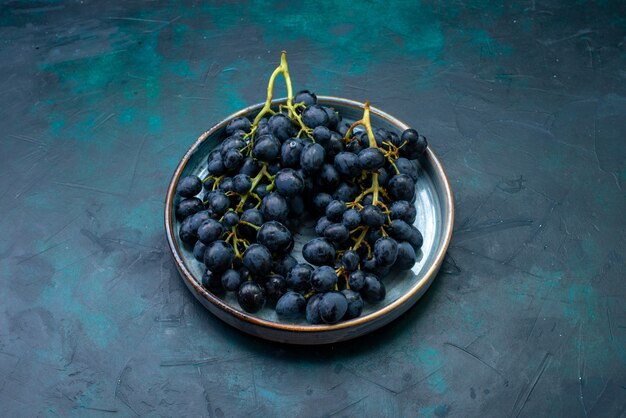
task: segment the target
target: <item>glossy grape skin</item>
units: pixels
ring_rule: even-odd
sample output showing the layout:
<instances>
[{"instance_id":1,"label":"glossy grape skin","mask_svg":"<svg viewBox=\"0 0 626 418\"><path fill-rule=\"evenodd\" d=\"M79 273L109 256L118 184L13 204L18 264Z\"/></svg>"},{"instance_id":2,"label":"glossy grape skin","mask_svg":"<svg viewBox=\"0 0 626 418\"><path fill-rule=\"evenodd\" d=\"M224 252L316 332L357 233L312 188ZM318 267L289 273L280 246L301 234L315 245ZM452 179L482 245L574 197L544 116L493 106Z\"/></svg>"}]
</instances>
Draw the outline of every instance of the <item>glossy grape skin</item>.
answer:
<instances>
[{"instance_id":1,"label":"glossy grape skin","mask_svg":"<svg viewBox=\"0 0 626 418\"><path fill-rule=\"evenodd\" d=\"M314 197L313 202L313 203L315 210L319 213L325 213L326 209L328 205L333 199L331 195L326 193L321 192L323 193L319 193Z\"/></svg>"},{"instance_id":2,"label":"glossy grape skin","mask_svg":"<svg viewBox=\"0 0 626 418\"><path fill-rule=\"evenodd\" d=\"M206 245L208 245L218 240L225 231L224 226L219 222L213 219L208 219L200 225L197 231L198 239Z\"/></svg>"},{"instance_id":3,"label":"glossy grape skin","mask_svg":"<svg viewBox=\"0 0 626 418\"><path fill-rule=\"evenodd\" d=\"M391 224L389 231L389 235L399 241L407 241L417 251L420 249L423 243L423 238L420 232L416 227L405 222L399 219L394 219Z\"/></svg>"},{"instance_id":4,"label":"glossy grape skin","mask_svg":"<svg viewBox=\"0 0 626 418\"><path fill-rule=\"evenodd\" d=\"M368 146L364 146L359 140L353 140L347 144L346 147L346 151L351 152L349 153L357 154Z\"/></svg>"},{"instance_id":5,"label":"glossy grape skin","mask_svg":"<svg viewBox=\"0 0 626 418\"><path fill-rule=\"evenodd\" d=\"M325 214L328 219L334 222L340 222L342 218L343 214L347 209L345 202L338 200L333 200L327 205Z\"/></svg>"},{"instance_id":6,"label":"glossy grape skin","mask_svg":"<svg viewBox=\"0 0 626 418\"><path fill-rule=\"evenodd\" d=\"M294 170L290 168L284 168L277 173L274 179L275 184L277 192L286 197L293 197L301 194L304 188L304 181L298 173Z\"/></svg>"},{"instance_id":7,"label":"glossy grape skin","mask_svg":"<svg viewBox=\"0 0 626 418\"><path fill-rule=\"evenodd\" d=\"M204 253L206 249L206 245L200 241L199 240L195 242L193 249L193 255L196 260L200 262L203 262L204 257Z\"/></svg>"},{"instance_id":8,"label":"glossy grape skin","mask_svg":"<svg viewBox=\"0 0 626 418\"><path fill-rule=\"evenodd\" d=\"M393 200L400 200L411 201L415 194L415 182L408 175L404 174L400 174L393 177L389 182L387 189L390 196Z\"/></svg>"},{"instance_id":9,"label":"glossy grape skin","mask_svg":"<svg viewBox=\"0 0 626 418\"><path fill-rule=\"evenodd\" d=\"M261 226L264 221L263 216L260 210L253 208L244 211L240 218L241 221L245 221L252 224L257 226ZM250 226L243 224L239 224L237 227L238 232L243 236L247 238L255 237L257 233L257 230Z\"/></svg>"},{"instance_id":10,"label":"glossy grape skin","mask_svg":"<svg viewBox=\"0 0 626 418\"><path fill-rule=\"evenodd\" d=\"M374 248L374 257L378 266L386 267L394 264L397 258L398 254L398 245L396 241L392 238L387 237L383 237L378 239L375 243Z\"/></svg>"},{"instance_id":11,"label":"glossy grape skin","mask_svg":"<svg viewBox=\"0 0 626 418\"><path fill-rule=\"evenodd\" d=\"M204 288L212 293L216 294L220 294L224 292L224 289L221 283L221 276L212 272L211 270L205 270L201 279L201 283Z\"/></svg>"},{"instance_id":12,"label":"glossy grape skin","mask_svg":"<svg viewBox=\"0 0 626 418\"><path fill-rule=\"evenodd\" d=\"M336 156L340 153L345 151L345 146L342 137L333 131L329 140L325 147L326 154L326 158L329 163L333 163Z\"/></svg>"},{"instance_id":13,"label":"glossy grape skin","mask_svg":"<svg viewBox=\"0 0 626 418\"><path fill-rule=\"evenodd\" d=\"M338 278L336 273L333 267L327 266L320 266L313 271L311 275L311 287L317 292L323 293L328 291L332 289L337 283Z\"/></svg>"},{"instance_id":14,"label":"glossy grape skin","mask_svg":"<svg viewBox=\"0 0 626 418\"><path fill-rule=\"evenodd\" d=\"M386 294L386 290L384 284L374 275L370 273L366 273L365 278L364 285L360 292L360 293L364 300L370 303L377 303L381 301L385 298Z\"/></svg>"},{"instance_id":15,"label":"glossy grape skin","mask_svg":"<svg viewBox=\"0 0 626 418\"><path fill-rule=\"evenodd\" d=\"M225 193L230 191L234 191L234 185L232 177L223 177L219 183L218 189L223 192Z\"/></svg>"},{"instance_id":16,"label":"glossy grape skin","mask_svg":"<svg viewBox=\"0 0 626 418\"><path fill-rule=\"evenodd\" d=\"M314 139L315 139L315 142L323 146L324 147L327 145L330 140L331 136L331 131L325 126L319 126L314 129L312 134Z\"/></svg>"},{"instance_id":17,"label":"glossy grape skin","mask_svg":"<svg viewBox=\"0 0 626 418\"><path fill-rule=\"evenodd\" d=\"M262 203L260 209L263 215L264 221L269 221L273 220L281 222L281 223L286 221L289 213L289 209L286 201L284 197L278 193L271 193L263 198Z\"/></svg>"},{"instance_id":18,"label":"glossy grape skin","mask_svg":"<svg viewBox=\"0 0 626 418\"><path fill-rule=\"evenodd\" d=\"M329 226L333 224L333 222L328 219L328 218L324 216L319 218L316 224L315 230L317 235L319 236L323 236L325 229Z\"/></svg>"},{"instance_id":19,"label":"glossy grape skin","mask_svg":"<svg viewBox=\"0 0 626 418\"><path fill-rule=\"evenodd\" d=\"M281 276L286 277L288 273L292 268L298 264L297 260L291 255L286 255L281 259L273 263L273 271Z\"/></svg>"},{"instance_id":20,"label":"glossy grape skin","mask_svg":"<svg viewBox=\"0 0 626 418\"><path fill-rule=\"evenodd\" d=\"M279 317L289 319L296 319L300 317L304 314L306 307L306 301L304 297L299 293L291 291L287 291L278 301L276 305L276 312Z\"/></svg>"},{"instance_id":21,"label":"glossy grape skin","mask_svg":"<svg viewBox=\"0 0 626 418\"><path fill-rule=\"evenodd\" d=\"M235 211L234 210L230 210L224 214L221 223L228 229L230 229L235 226L239 223L239 217Z\"/></svg>"},{"instance_id":22,"label":"glossy grape skin","mask_svg":"<svg viewBox=\"0 0 626 418\"><path fill-rule=\"evenodd\" d=\"M234 291L238 290L242 282L240 273L236 270L232 269L228 269L222 274L221 279L221 283L225 290L230 291Z\"/></svg>"},{"instance_id":23,"label":"glossy grape skin","mask_svg":"<svg viewBox=\"0 0 626 418\"><path fill-rule=\"evenodd\" d=\"M344 137L348 131L351 125L350 123L343 121L342 121L338 123L335 129L342 137Z\"/></svg>"},{"instance_id":24,"label":"glossy grape skin","mask_svg":"<svg viewBox=\"0 0 626 418\"><path fill-rule=\"evenodd\" d=\"M345 225L338 223L333 223L325 228L323 233L324 237L335 243L339 244L344 242L349 239L349 232Z\"/></svg>"},{"instance_id":25,"label":"glossy grape skin","mask_svg":"<svg viewBox=\"0 0 626 418\"><path fill-rule=\"evenodd\" d=\"M228 269L233 261L234 257L234 251L231 245L222 240L218 240L208 245L205 251L204 258L204 263L207 268L208 269L215 273L220 273Z\"/></svg>"},{"instance_id":26,"label":"glossy grape skin","mask_svg":"<svg viewBox=\"0 0 626 418\"><path fill-rule=\"evenodd\" d=\"M282 144L281 149L281 162L283 167L290 168L298 168L300 165L300 160L302 151L304 146L301 142L294 139L289 139Z\"/></svg>"},{"instance_id":27,"label":"glossy grape skin","mask_svg":"<svg viewBox=\"0 0 626 418\"><path fill-rule=\"evenodd\" d=\"M391 219L400 219L409 224L413 224L416 219L417 211L414 205L407 201L402 200L398 200L393 202L389 208L391 213L390 214Z\"/></svg>"},{"instance_id":28,"label":"glossy grape skin","mask_svg":"<svg viewBox=\"0 0 626 418\"><path fill-rule=\"evenodd\" d=\"M230 149L240 150L245 147L246 144L242 137L237 135L233 135L225 139L219 147L220 151L220 155L224 158Z\"/></svg>"},{"instance_id":29,"label":"glossy grape skin","mask_svg":"<svg viewBox=\"0 0 626 418\"><path fill-rule=\"evenodd\" d=\"M311 275L314 270L314 268L308 264L304 263L300 263L290 269L286 277L287 285L290 289L300 292L304 292L310 289L311 285Z\"/></svg>"},{"instance_id":30,"label":"glossy grape skin","mask_svg":"<svg viewBox=\"0 0 626 418\"><path fill-rule=\"evenodd\" d=\"M207 195L207 202L209 207L213 210L215 214L221 216L228 210L230 205L230 201L228 197L223 191L216 190L211 192Z\"/></svg>"},{"instance_id":31,"label":"glossy grape skin","mask_svg":"<svg viewBox=\"0 0 626 418\"><path fill-rule=\"evenodd\" d=\"M333 265L334 263L336 252L331 242L324 238L315 238L303 245L302 254L305 260L310 263L318 266L325 265Z\"/></svg>"},{"instance_id":32,"label":"glossy grape skin","mask_svg":"<svg viewBox=\"0 0 626 418\"><path fill-rule=\"evenodd\" d=\"M344 316L348 308L348 303L344 295L339 292L328 292L323 295L319 303L319 311L320 317L324 323L331 324L338 323Z\"/></svg>"},{"instance_id":33,"label":"glossy grape skin","mask_svg":"<svg viewBox=\"0 0 626 418\"><path fill-rule=\"evenodd\" d=\"M264 135L257 138L254 142L252 150L252 156L258 160L263 162L270 163L274 161L280 154L281 144L277 138L273 135Z\"/></svg>"},{"instance_id":34,"label":"glossy grape skin","mask_svg":"<svg viewBox=\"0 0 626 418\"><path fill-rule=\"evenodd\" d=\"M404 241L399 243L398 244L398 255L395 263L393 266L395 269L403 271L405 270L409 270L415 265L416 261L416 255L415 251L411 245L408 242Z\"/></svg>"},{"instance_id":35,"label":"glossy grape skin","mask_svg":"<svg viewBox=\"0 0 626 418\"><path fill-rule=\"evenodd\" d=\"M367 205L363 207L360 213L362 222L363 224L372 228L378 228L385 224L386 219L385 215L379 207L372 205Z\"/></svg>"},{"instance_id":36,"label":"glossy grape skin","mask_svg":"<svg viewBox=\"0 0 626 418\"><path fill-rule=\"evenodd\" d=\"M336 112L332 108L323 106L323 108L327 114L329 119L328 124L327 126L331 129L335 129L338 125L340 123L341 119L340 115ZM341 136L345 135L345 133Z\"/></svg>"},{"instance_id":37,"label":"glossy grape skin","mask_svg":"<svg viewBox=\"0 0 626 418\"><path fill-rule=\"evenodd\" d=\"M243 264L250 272L254 277L262 278L266 276L270 273L272 266L272 259L270 251L264 246L260 244L252 244L244 252L242 260Z\"/></svg>"},{"instance_id":38,"label":"glossy grape skin","mask_svg":"<svg viewBox=\"0 0 626 418\"><path fill-rule=\"evenodd\" d=\"M366 171L375 171L383 167L385 163L385 158L383 154L379 149L375 148L367 148L359 152L358 156L359 164L362 169Z\"/></svg>"},{"instance_id":39,"label":"glossy grape skin","mask_svg":"<svg viewBox=\"0 0 626 418\"><path fill-rule=\"evenodd\" d=\"M353 272L348 276L348 284L350 288L355 291L361 291L365 285L365 281L366 275L362 270L357 270Z\"/></svg>"},{"instance_id":40,"label":"glossy grape skin","mask_svg":"<svg viewBox=\"0 0 626 418\"><path fill-rule=\"evenodd\" d=\"M401 148L400 151L401 156L405 157L411 160L418 159L425 151L427 147L428 143L427 139L423 136L419 134L417 141L412 143L408 143Z\"/></svg>"},{"instance_id":41,"label":"glossy grape skin","mask_svg":"<svg viewBox=\"0 0 626 418\"><path fill-rule=\"evenodd\" d=\"M180 201L176 207L175 213L177 218L182 220L204 209L204 205L200 199L196 197L192 197Z\"/></svg>"},{"instance_id":42,"label":"glossy grape skin","mask_svg":"<svg viewBox=\"0 0 626 418\"><path fill-rule=\"evenodd\" d=\"M224 165L223 159L219 153L218 153L213 156L209 156L208 164L207 168L210 175L217 176L221 176L226 172L226 168Z\"/></svg>"},{"instance_id":43,"label":"glossy grape skin","mask_svg":"<svg viewBox=\"0 0 626 418\"><path fill-rule=\"evenodd\" d=\"M294 240L290 230L286 226L279 222L275 221L268 221L261 226L257 233L257 242L265 246L271 253L278 254L288 254L294 246Z\"/></svg>"},{"instance_id":44,"label":"glossy grape skin","mask_svg":"<svg viewBox=\"0 0 626 418\"><path fill-rule=\"evenodd\" d=\"M356 228L360 225L361 221L361 216L358 210L352 208L348 209L343 213L341 222L350 230L352 230Z\"/></svg>"},{"instance_id":45,"label":"glossy grape skin","mask_svg":"<svg viewBox=\"0 0 626 418\"><path fill-rule=\"evenodd\" d=\"M293 100L293 104L302 103L306 106L309 106L317 103L317 96L313 93L308 90L302 90L296 94Z\"/></svg>"},{"instance_id":46,"label":"glossy grape skin","mask_svg":"<svg viewBox=\"0 0 626 418\"><path fill-rule=\"evenodd\" d=\"M239 169L243 163L245 158L238 149L234 149L230 148L223 157L223 164L227 171L235 171Z\"/></svg>"},{"instance_id":47,"label":"glossy grape skin","mask_svg":"<svg viewBox=\"0 0 626 418\"><path fill-rule=\"evenodd\" d=\"M397 167L401 174L405 174L409 176L416 183L418 179L418 171L417 167L414 162L410 160L403 157L399 157L395 162L396 167Z\"/></svg>"},{"instance_id":48,"label":"glossy grape skin","mask_svg":"<svg viewBox=\"0 0 626 418\"><path fill-rule=\"evenodd\" d=\"M323 164L322 168L320 172L316 178L317 179L317 183L321 189L326 190L334 190L341 180L339 172L336 169L332 164Z\"/></svg>"},{"instance_id":49,"label":"glossy grape skin","mask_svg":"<svg viewBox=\"0 0 626 418\"><path fill-rule=\"evenodd\" d=\"M252 187L252 180L249 175L245 174L238 174L233 177L232 183L233 181L233 191L240 194L244 194L250 191Z\"/></svg>"},{"instance_id":50,"label":"glossy grape skin","mask_svg":"<svg viewBox=\"0 0 626 418\"><path fill-rule=\"evenodd\" d=\"M202 189L202 182L196 175L190 175L182 178L179 182L176 188L176 193L183 197L192 197L198 194Z\"/></svg>"},{"instance_id":51,"label":"glossy grape skin","mask_svg":"<svg viewBox=\"0 0 626 418\"><path fill-rule=\"evenodd\" d=\"M356 251L352 250L345 250L341 256L340 263L346 271L351 272L357 270L360 260L360 258Z\"/></svg>"},{"instance_id":52,"label":"glossy grape skin","mask_svg":"<svg viewBox=\"0 0 626 418\"><path fill-rule=\"evenodd\" d=\"M264 285L265 293L267 298L267 302L271 305L275 305L280 298L284 295L287 290L287 286L285 278L282 275L274 274L267 277Z\"/></svg>"},{"instance_id":53,"label":"glossy grape skin","mask_svg":"<svg viewBox=\"0 0 626 418\"><path fill-rule=\"evenodd\" d=\"M360 165L358 156L351 152L341 152L334 156L334 164L337 170L340 174L349 178L353 178L358 176L362 173L362 169Z\"/></svg>"},{"instance_id":54,"label":"glossy grape skin","mask_svg":"<svg viewBox=\"0 0 626 418\"><path fill-rule=\"evenodd\" d=\"M303 170L307 174L312 174L318 172L322 167L324 163L325 159L325 151L323 147L319 144L315 143L306 145L302 151L300 160L300 164Z\"/></svg>"},{"instance_id":55,"label":"glossy grape skin","mask_svg":"<svg viewBox=\"0 0 626 418\"><path fill-rule=\"evenodd\" d=\"M198 239L196 230L194 231L192 226L193 224L191 215L183 220L179 228L179 237L182 242L189 245L193 245Z\"/></svg>"},{"instance_id":56,"label":"glossy grape skin","mask_svg":"<svg viewBox=\"0 0 626 418\"><path fill-rule=\"evenodd\" d=\"M310 297L307 303L306 310L305 309L306 318L307 322L311 324L319 324L323 323L323 322L320 316L319 309L319 303L323 295L321 294L315 294Z\"/></svg>"},{"instance_id":57,"label":"glossy grape skin","mask_svg":"<svg viewBox=\"0 0 626 418\"><path fill-rule=\"evenodd\" d=\"M362 298L359 293L349 289L345 289L341 291L341 292L346 299L348 306L345 314L343 319L351 319L356 318L360 316L362 312L364 303Z\"/></svg>"},{"instance_id":58,"label":"glossy grape skin","mask_svg":"<svg viewBox=\"0 0 626 418\"><path fill-rule=\"evenodd\" d=\"M270 191L267 190L268 184L266 183L260 183L253 189L253 193L255 193L258 197L262 199L266 196L270 194Z\"/></svg>"},{"instance_id":59,"label":"glossy grape skin","mask_svg":"<svg viewBox=\"0 0 626 418\"><path fill-rule=\"evenodd\" d=\"M252 281L247 281L242 284L239 289L237 295L238 302L241 308L247 312L252 313L258 312L264 305L266 299L264 290L260 285Z\"/></svg>"},{"instance_id":60,"label":"glossy grape skin","mask_svg":"<svg viewBox=\"0 0 626 418\"><path fill-rule=\"evenodd\" d=\"M307 127L311 128L315 128L319 126L326 126L329 121L328 115L321 106L315 104L307 107L302 113L302 120Z\"/></svg>"},{"instance_id":61,"label":"glossy grape skin","mask_svg":"<svg viewBox=\"0 0 626 418\"><path fill-rule=\"evenodd\" d=\"M345 202L349 202L354 200L360 193L360 189L354 183L348 182L341 182L337 187L337 188L333 194L333 198L337 200L341 200Z\"/></svg>"},{"instance_id":62,"label":"glossy grape skin","mask_svg":"<svg viewBox=\"0 0 626 418\"><path fill-rule=\"evenodd\" d=\"M269 128L273 134L281 143L296 135L297 131L292 121L285 115L280 113L276 113L276 114L269 118L268 124Z\"/></svg>"},{"instance_id":63,"label":"glossy grape skin","mask_svg":"<svg viewBox=\"0 0 626 418\"><path fill-rule=\"evenodd\" d=\"M232 119L227 125L225 129L225 134L230 137L236 130L241 130L245 132L249 132L251 128L251 124L250 120L246 117L237 117L239 118Z\"/></svg>"}]
</instances>

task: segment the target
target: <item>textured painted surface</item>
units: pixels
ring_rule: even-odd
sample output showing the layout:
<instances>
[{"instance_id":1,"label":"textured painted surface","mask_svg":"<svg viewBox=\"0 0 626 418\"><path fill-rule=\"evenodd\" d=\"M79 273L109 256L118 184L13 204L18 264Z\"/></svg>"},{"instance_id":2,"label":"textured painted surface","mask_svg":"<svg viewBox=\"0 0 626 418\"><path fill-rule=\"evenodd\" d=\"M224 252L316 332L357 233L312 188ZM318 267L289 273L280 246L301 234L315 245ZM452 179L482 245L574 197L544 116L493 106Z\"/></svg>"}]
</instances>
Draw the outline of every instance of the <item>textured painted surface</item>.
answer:
<instances>
[{"instance_id":1,"label":"textured painted surface","mask_svg":"<svg viewBox=\"0 0 626 418\"><path fill-rule=\"evenodd\" d=\"M508 6L486 1L404 3L393 7L385 3L309 2L298 7L292 4L176 2L11 1L0 4L0 214L0 405L5 416L248 416L361 416L621 416L626 409L626 144L626 10L616 2L545 2L532 0ZM287 49L295 88L311 88L320 93L370 101L425 133L449 172L457 204L456 229L445 266L426 296L402 318L377 333L346 344L315 348L281 346L247 337L208 314L184 287L166 250L162 221L164 191L178 159L200 133L233 110L262 100L265 79L276 64L280 49Z\"/></svg>"}]
</instances>

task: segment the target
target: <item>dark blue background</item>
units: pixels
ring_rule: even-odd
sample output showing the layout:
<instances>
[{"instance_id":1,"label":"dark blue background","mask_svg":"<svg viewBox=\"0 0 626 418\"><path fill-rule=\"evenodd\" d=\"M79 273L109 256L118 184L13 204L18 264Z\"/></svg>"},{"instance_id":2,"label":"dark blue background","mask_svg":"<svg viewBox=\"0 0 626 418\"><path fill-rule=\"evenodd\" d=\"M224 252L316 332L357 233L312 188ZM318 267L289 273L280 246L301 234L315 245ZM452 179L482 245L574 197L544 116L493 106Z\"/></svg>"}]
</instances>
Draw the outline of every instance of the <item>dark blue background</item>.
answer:
<instances>
[{"instance_id":1,"label":"dark blue background","mask_svg":"<svg viewBox=\"0 0 626 418\"><path fill-rule=\"evenodd\" d=\"M0 6L0 297L0 403L4 416L416 416L623 416L626 400L626 197L626 14L623 2L480 1L424 2L234 2L90 1L7 1ZM280 50L286 49L295 88L371 102L426 134L449 174L456 199L456 225L448 256L433 286L411 311L381 331L348 343L316 348L288 347L251 338L221 323L202 308L183 285L166 248L162 217L166 185L181 155L203 131L233 111L264 99L266 79L278 62Z\"/></svg>"}]
</instances>

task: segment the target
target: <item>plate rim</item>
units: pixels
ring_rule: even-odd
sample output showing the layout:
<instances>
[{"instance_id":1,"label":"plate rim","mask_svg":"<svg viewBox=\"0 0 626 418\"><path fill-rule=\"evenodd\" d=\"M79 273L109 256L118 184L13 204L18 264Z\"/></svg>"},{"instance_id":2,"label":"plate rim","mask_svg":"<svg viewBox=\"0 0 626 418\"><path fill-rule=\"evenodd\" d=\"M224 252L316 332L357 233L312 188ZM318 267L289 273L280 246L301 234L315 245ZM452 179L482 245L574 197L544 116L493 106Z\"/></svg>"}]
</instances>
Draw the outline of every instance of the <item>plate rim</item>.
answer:
<instances>
[{"instance_id":1,"label":"plate rim","mask_svg":"<svg viewBox=\"0 0 626 418\"><path fill-rule=\"evenodd\" d=\"M234 316L253 325L285 332L298 332L315 333L339 330L366 324L382 317L400 308L417 294L426 290L434 279L443 261L451 240L454 220L454 201L449 179L439 159L429 144L425 154L432 164L442 183L447 209L443 226L443 245L440 245L435 258L422 278L393 302L369 314L333 325L306 325L275 322L263 319L235 308L203 288L190 271L181 255L181 251L176 241L172 218L176 186L183 171L193 154L209 136L226 125L232 119L243 116L262 108L265 103L258 103L246 107L225 117L199 136L180 160L170 180L166 194L164 216L168 247L178 270L186 284L196 290L196 296L200 295L219 309L230 315ZM317 99L321 102L328 102L360 109L364 108L365 104L354 100L333 96L325 96L319 95ZM379 109L371 106L371 113L386 120L390 123L399 127L403 130L410 128L407 124ZM280 98L272 100L272 105L284 103L287 98ZM418 296L413 302L417 302Z\"/></svg>"}]
</instances>

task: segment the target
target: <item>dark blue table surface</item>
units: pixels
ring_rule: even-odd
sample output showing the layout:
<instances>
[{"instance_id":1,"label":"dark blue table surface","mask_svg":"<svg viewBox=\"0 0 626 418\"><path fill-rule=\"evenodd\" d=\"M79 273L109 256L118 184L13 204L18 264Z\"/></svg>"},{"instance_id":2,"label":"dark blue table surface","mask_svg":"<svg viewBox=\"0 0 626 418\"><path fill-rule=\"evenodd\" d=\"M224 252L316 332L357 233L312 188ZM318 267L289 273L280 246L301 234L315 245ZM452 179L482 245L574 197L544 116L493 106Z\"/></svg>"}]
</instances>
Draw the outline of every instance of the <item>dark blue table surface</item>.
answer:
<instances>
[{"instance_id":1,"label":"dark blue table surface","mask_svg":"<svg viewBox=\"0 0 626 418\"><path fill-rule=\"evenodd\" d=\"M2 416L440 416L625 416L626 396L626 16L624 2L471 1L403 3L314 1L304 3L113 1L10 1L0 4L0 257L0 407ZM167 250L162 218L165 189L179 158L203 131L233 111L263 100L266 80L286 48L295 88L371 102L424 132L449 173L456 201L455 232L442 270L427 294L413 309L386 328L355 341L324 347L291 347L258 340L230 328L207 312L184 287Z\"/></svg>"}]
</instances>

